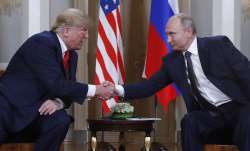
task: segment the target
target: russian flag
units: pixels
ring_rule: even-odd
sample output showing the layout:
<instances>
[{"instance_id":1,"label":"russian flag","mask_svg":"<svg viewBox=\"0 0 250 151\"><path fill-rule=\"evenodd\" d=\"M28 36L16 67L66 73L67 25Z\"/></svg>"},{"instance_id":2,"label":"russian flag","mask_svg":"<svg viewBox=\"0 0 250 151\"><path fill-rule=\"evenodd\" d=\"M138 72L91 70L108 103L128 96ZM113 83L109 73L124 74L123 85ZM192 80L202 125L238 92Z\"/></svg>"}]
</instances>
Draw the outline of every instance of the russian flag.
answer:
<instances>
[{"instance_id":1,"label":"russian flag","mask_svg":"<svg viewBox=\"0 0 250 151\"><path fill-rule=\"evenodd\" d=\"M173 15L179 13L178 4L178 0L152 0L151 7L151 12L149 30L147 50L145 65L144 72L144 76L147 78L151 77L160 67L162 62L162 57L166 55L168 53L172 51L170 46L167 42L167 37L165 31L165 26L169 18ZM163 105L164 109L168 109L168 104L171 100L175 99L177 95L177 91L173 83L160 91L156 94L158 101Z\"/></svg>"}]
</instances>

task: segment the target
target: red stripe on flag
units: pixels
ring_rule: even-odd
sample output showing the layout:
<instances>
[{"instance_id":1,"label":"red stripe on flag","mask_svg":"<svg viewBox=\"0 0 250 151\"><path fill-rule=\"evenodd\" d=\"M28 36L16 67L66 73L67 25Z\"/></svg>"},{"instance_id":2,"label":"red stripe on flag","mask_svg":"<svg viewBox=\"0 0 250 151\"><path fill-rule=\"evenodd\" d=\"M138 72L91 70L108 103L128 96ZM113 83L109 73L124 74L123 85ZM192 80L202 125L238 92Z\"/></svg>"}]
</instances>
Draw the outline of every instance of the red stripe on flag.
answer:
<instances>
[{"instance_id":1,"label":"red stripe on flag","mask_svg":"<svg viewBox=\"0 0 250 151\"><path fill-rule=\"evenodd\" d=\"M121 33L121 19L120 13L118 9L117 8L116 14L117 12L117 20L120 33ZM121 34L121 35L122 35L123 34Z\"/></svg>"},{"instance_id":2,"label":"red stripe on flag","mask_svg":"<svg viewBox=\"0 0 250 151\"><path fill-rule=\"evenodd\" d=\"M160 37L160 36L154 27L155 26L150 25L149 29L148 46L147 56L146 65L147 70L145 72L146 76L149 77L155 73L157 71L158 71L162 63L162 59L160 59L168 53L168 49L165 43ZM177 94L177 93L173 85L173 84L170 85L157 92L156 95L158 100L165 110L167 110L169 102L175 99Z\"/></svg>"},{"instance_id":3,"label":"red stripe on flag","mask_svg":"<svg viewBox=\"0 0 250 151\"><path fill-rule=\"evenodd\" d=\"M100 65L105 79L113 83L114 83L113 79L112 79L107 70L105 66L105 64L102 56L98 48L97 47L96 56L98 61Z\"/></svg>"},{"instance_id":4,"label":"red stripe on flag","mask_svg":"<svg viewBox=\"0 0 250 151\"><path fill-rule=\"evenodd\" d=\"M102 101L102 104L103 112L106 113L110 112L110 110L106 102L104 101Z\"/></svg>"},{"instance_id":5,"label":"red stripe on flag","mask_svg":"<svg viewBox=\"0 0 250 151\"><path fill-rule=\"evenodd\" d=\"M106 35L103 27L101 23L99 21L99 26L98 31L100 36L103 41L103 43L106 49L108 55L116 68L117 68L117 60L116 56L115 51Z\"/></svg>"},{"instance_id":6,"label":"red stripe on flag","mask_svg":"<svg viewBox=\"0 0 250 151\"><path fill-rule=\"evenodd\" d=\"M177 95L177 93L172 83L171 85L169 85L156 93L156 95L158 99L158 100L161 104L166 111L168 108L168 106L169 102L175 99Z\"/></svg>"},{"instance_id":7,"label":"red stripe on flag","mask_svg":"<svg viewBox=\"0 0 250 151\"><path fill-rule=\"evenodd\" d=\"M119 67L122 77L123 81L125 81L125 70L123 64L122 56L121 55L119 50L118 53L118 63Z\"/></svg>"},{"instance_id":8,"label":"red stripe on flag","mask_svg":"<svg viewBox=\"0 0 250 151\"><path fill-rule=\"evenodd\" d=\"M106 17L112 29L115 34L116 36L117 34L116 27L116 23L115 19L113 15L113 13L108 13L110 14L106 15Z\"/></svg>"},{"instance_id":9,"label":"red stripe on flag","mask_svg":"<svg viewBox=\"0 0 250 151\"><path fill-rule=\"evenodd\" d=\"M149 28L148 45L146 65L146 69L147 69L145 72L147 77L149 77L157 71L158 71L162 63L162 57L167 54L168 50L165 43L164 42L160 37L160 36L154 27L150 24Z\"/></svg>"},{"instance_id":10,"label":"red stripe on flag","mask_svg":"<svg viewBox=\"0 0 250 151\"><path fill-rule=\"evenodd\" d=\"M100 81L98 76L95 72L95 82L96 84L100 84Z\"/></svg>"},{"instance_id":11,"label":"red stripe on flag","mask_svg":"<svg viewBox=\"0 0 250 151\"><path fill-rule=\"evenodd\" d=\"M169 51L167 45L167 40L164 32L164 28L167 20L172 15L167 13L169 8L165 7L165 5L160 5L162 4L169 3L165 1L152 1L151 8L151 13L149 29L148 42L146 59L145 64L145 74L147 78L151 77L154 73L160 69L162 63L162 59ZM170 101L174 100L176 97L178 92L177 91L173 84L171 84L156 93L157 99L166 111L168 109L168 105ZM159 15L160 12L160 17Z\"/></svg>"},{"instance_id":12,"label":"red stripe on flag","mask_svg":"<svg viewBox=\"0 0 250 151\"><path fill-rule=\"evenodd\" d=\"M111 111L108 106L107 104L108 103L106 102L110 100L102 100L102 104L103 112L106 113ZM100 84L101 83L97 74L95 74L95 82L96 84ZM115 98L115 101L118 102L118 98Z\"/></svg>"},{"instance_id":13,"label":"red stripe on flag","mask_svg":"<svg viewBox=\"0 0 250 151\"><path fill-rule=\"evenodd\" d=\"M98 42L104 42L102 43L98 43L97 46L98 46L96 54L96 61L99 65L98 67L96 66L96 82L100 83L106 80L110 81L116 84L121 83L123 83L125 79L125 73L123 63L123 51L122 53L123 47L121 37L121 28L119 8L119 0L114 1L112 4L105 0L100 0L100 5L103 7L100 7L99 23L98 28ZM118 101L118 97L114 97L116 98L113 100L102 101L103 112L109 112L111 107ZM101 9L105 7L105 11ZM102 16L103 13L106 16ZM110 6L111 7L106 7L106 6ZM98 74L103 74L101 75L97 75ZM101 55L105 55L104 59L104 56ZM113 9L108 9L111 8ZM101 24L104 23L106 24ZM108 37L111 36L113 37ZM106 59L108 60L103 60Z\"/></svg>"}]
</instances>

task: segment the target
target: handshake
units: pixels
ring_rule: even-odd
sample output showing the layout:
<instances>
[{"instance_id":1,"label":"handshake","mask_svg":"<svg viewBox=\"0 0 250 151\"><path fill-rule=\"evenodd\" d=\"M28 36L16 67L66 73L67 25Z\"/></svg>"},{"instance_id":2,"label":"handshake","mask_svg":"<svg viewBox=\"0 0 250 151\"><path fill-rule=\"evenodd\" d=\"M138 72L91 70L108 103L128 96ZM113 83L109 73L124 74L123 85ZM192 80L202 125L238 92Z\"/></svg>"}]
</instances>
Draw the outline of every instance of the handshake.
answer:
<instances>
[{"instance_id":1,"label":"handshake","mask_svg":"<svg viewBox=\"0 0 250 151\"><path fill-rule=\"evenodd\" d=\"M106 81L105 81L99 85L96 85L96 91L95 95L99 98L105 100L106 100L118 95L119 97L119 93L118 88L117 90L115 86L112 82Z\"/></svg>"}]
</instances>

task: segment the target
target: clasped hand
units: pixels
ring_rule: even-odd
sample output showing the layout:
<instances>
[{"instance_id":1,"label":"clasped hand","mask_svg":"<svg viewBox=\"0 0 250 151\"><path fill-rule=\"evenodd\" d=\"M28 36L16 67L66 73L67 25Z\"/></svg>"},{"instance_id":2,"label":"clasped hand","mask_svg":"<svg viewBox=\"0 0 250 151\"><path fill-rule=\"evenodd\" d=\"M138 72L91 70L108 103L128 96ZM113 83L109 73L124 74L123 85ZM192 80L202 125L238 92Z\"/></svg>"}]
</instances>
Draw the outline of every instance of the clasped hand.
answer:
<instances>
[{"instance_id":1,"label":"clasped hand","mask_svg":"<svg viewBox=\"0 0 250 151\"><path fill-rule=\"evenodd\" d=\"M116 95L115 91L116 92L115 86L112 82L106 81L105 81L99 85L96 86L96 96L100 98L101 99L105 100L109 99L115 95Z\"/></svg>"}]
</instances>

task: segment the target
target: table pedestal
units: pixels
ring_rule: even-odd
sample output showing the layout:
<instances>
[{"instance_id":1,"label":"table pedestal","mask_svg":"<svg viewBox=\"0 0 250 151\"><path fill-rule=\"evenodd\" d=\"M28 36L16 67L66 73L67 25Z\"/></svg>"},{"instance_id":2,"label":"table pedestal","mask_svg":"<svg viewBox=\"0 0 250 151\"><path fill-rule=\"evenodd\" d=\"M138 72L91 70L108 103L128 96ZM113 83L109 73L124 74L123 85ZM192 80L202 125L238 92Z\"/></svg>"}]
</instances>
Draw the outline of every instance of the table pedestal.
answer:
<instances>
[{"instance_id":1,"label":"table pedestal","mask_svg":"<svg viewBox=\"0 0 250 151\"><path fill-rule=\"evenodd\" d=\"M116 131L120 132L120 136L119 137L121 144L119 148L119 151L125 151L125 145L123 144L124 138L124 132L127 131L143 131L146 133L144 141L144 143L146 151L149 151L150 149L151 139L150 134L153 129L153 123L156 121L151 119L152 120L121 120L103 119L88 119L89 127L90 132L91 130L91 145L92 151L96 151L97 145L96 132L99 131Z\"/></svg>"}]
</instances>

